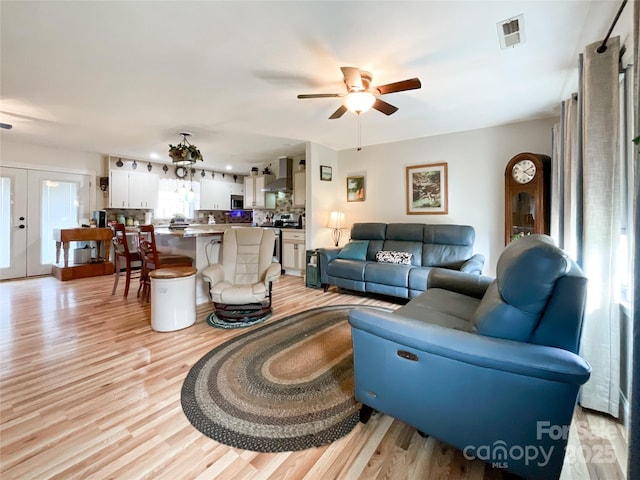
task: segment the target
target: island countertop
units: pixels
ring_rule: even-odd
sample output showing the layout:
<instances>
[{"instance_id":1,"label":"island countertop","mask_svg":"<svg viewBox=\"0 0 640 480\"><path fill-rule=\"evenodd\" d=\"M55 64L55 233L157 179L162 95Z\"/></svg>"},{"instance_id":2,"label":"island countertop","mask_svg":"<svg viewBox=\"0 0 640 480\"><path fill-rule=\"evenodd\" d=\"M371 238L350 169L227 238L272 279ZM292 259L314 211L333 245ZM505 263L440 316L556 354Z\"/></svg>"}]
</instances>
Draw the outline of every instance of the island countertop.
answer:
<instances>
[{"instance_id":1,"label":"island countertop","mask_svg":"<svg viewBox=\"0 0 640 480\"><path fill-rule=\"evenodd\" d=\"M224 230L217 228L191 228L191 227L184 229L172 229L164 227L160 227L153 230L156 235L171 235L177 237L182 237L186 238L195 237L202 237L221 236L224 234Z\"/></svg>"}]
</instances>

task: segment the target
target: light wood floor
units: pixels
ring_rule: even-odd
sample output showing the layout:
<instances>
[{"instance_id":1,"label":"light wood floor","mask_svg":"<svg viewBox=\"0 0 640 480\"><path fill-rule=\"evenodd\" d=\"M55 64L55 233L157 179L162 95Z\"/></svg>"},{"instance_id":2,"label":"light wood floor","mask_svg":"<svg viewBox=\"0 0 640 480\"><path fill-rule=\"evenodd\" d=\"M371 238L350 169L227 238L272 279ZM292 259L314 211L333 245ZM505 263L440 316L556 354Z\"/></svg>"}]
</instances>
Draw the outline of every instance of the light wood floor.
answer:
<instances>
[{"instance_id":1,"label":"light wood floor","mask_svg":"<svg viewBox=\"0 0 640 480\"><path fill-rule=\"evenodd\" d=\"M216 330L204 322L210 306L199 306L196 325L178 332L158 333L150 329L150 307L138 305L134 292L125 300L121 295L111 296L112 276L61 282L51 277L0 283L0 345L1 453L0 476L3 480L16 479L307 479L504 479L508 476L477 461L466 461L461 453L431 438L423 439L412 428L379 413L365 425L359 424L348 436L324 448L273 454L257 453L224 446L202 435L189 424L180 407L180 389L190 367L212 348L246 330ZM623 430L610 419L578 410L575 419L584 427L579 440L573 428L570 444L576 454L566 460L562 479L623 479L627 448ZM274 290L274 315L270 322L310 307L354 303L398 307L383 300L334 292L305 289L301 278L283 277Z\"/></svg>"}]
</instances>

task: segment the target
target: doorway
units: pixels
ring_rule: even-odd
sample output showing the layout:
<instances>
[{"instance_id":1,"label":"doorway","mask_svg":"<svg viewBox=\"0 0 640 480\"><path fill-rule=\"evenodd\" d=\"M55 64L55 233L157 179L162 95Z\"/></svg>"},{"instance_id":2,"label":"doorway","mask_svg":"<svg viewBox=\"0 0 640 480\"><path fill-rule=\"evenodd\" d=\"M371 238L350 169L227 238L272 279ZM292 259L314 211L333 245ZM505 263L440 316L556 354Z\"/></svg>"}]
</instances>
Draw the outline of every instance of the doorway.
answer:
<instances>
[{"instance_id":1,"label":"doorway","mask_svg":"<svg viewBox=\"0 0 640 480\"><path fill-rule=\"evenodd\" d=\"M50 274L52 265L55 261L55 243L53 239L53 228L71 228L79 226L82 220L88 222L91 207L90 202L91 180L89 175L51 171L4 167L0 171L0 246L0 280Z\"/></svg>"}]
</instances>

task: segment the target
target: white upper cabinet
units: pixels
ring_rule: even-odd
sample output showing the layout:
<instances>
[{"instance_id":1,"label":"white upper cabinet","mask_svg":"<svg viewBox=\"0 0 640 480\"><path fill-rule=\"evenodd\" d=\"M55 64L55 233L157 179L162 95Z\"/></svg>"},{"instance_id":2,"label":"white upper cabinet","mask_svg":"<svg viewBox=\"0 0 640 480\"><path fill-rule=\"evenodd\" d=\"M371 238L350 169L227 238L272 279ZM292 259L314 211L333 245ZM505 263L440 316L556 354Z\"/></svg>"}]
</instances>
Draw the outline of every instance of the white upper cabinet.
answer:
<instances>
[{"instance_id":1,"label":"white upper cabinet","mask_svg":"<svg viewBox=\"0 0 640 480\"><path fill-rule=\"evenodd\" d=\"M225 182L206 179L201 179L200 182L201 189L200 196L200 210L229 210L231 207L231 198L232 184L229 182Z\"/></svg>"},{"instance_id":2,"label":"white upper cabinet","mask_svg":"<svg viewBox=\"0 0 640 480\"><path fill-rule=\"evenodd\" d=\"M292 201L293 207L305 207L306 199L306 171L302 170L294 173L293 178L293 190Z\"/></svg>"},{"instance_id":3,"label":"white upper cabinet","mask_svg":"<svg viewBox=\"0 0 640 480\"><path fill-rule=\"evenodd\" d=\"M157 208L159 187L159 176L156 174L117 170L111 170L110 175L110 200L109 204L110 208L152 209Z\"/></svg>"},{"instance_id":4,"label":"white upper cabinet","mask_svg":"<svg viewBox=\"0 0 640 480\"><path fill-rule=\"evenodd\" d=\"M267 184L273 182L274 178L272 175L259 175L257 176L246 176L244 180L244 208L249 209L256 208L271 209L275 208L275 192L264 192L263 190Z\"/></svg>"}]
</instances>

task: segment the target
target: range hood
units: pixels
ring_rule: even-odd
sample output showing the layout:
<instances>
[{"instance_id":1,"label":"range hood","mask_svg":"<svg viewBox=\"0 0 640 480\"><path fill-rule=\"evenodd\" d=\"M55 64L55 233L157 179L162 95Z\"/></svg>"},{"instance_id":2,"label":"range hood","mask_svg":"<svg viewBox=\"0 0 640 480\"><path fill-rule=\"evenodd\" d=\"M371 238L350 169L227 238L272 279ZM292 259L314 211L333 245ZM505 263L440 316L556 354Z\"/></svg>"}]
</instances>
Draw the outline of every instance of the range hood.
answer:
<instances>
[{"instance_id":1,"label":"range hood","mask_svg":"<svg viewBox=\"0 0 640 480\"><path fill-rule=\"evenodd\" d=\"M275 192L286 191L292 191L292 181L293 159L288 157L279 157L276 173L276 180L264 187L263 191Z\"/></svg>"}]
</instances>

